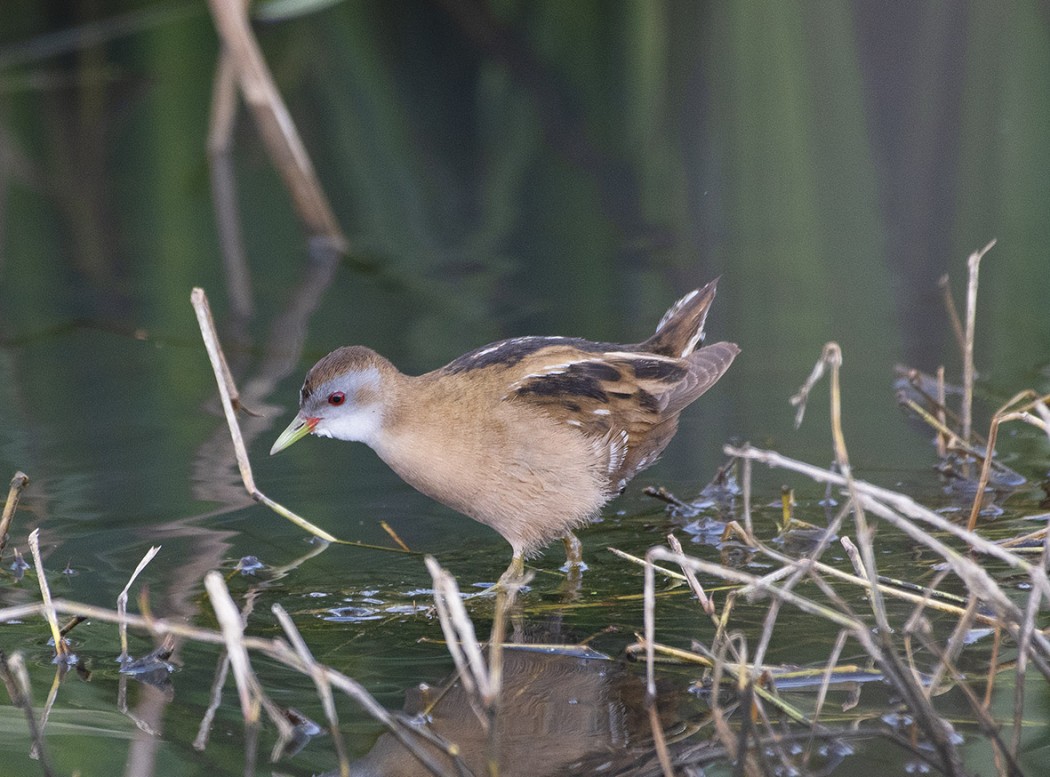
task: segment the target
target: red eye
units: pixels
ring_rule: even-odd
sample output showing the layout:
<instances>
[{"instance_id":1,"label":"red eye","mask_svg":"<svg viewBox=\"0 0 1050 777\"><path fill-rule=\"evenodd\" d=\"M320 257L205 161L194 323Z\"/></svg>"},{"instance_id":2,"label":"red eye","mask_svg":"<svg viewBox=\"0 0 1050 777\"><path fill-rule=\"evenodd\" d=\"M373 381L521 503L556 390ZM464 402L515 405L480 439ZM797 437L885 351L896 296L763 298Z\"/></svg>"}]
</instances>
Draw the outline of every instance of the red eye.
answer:
<instances>
[{"instance_id":1,"label":"red eye","mask_svg":"<svg viewBox=\"0 0 1050 777\"><path fill-rule=\"evenodd\" d=\"M336 406L340 405L344 403L346 398L344 392L339 391L333 393L329 395L327 400L330 405Z\"/></svg>"}]
</instances>

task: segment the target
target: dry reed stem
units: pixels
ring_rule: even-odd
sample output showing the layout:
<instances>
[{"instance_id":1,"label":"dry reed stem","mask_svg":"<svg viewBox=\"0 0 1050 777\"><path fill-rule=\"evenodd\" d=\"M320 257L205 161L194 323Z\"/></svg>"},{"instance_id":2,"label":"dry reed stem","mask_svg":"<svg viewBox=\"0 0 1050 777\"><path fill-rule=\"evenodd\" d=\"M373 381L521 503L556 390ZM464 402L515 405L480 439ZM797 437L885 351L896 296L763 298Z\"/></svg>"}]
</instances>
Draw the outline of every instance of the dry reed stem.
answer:
<instances>
[{"instance_id":1,"label":"dry reed stem","mask_svg":"<svg viewBox=\"0 0 1050 777\"><path fill-rule=\"evenodd\" d=\"M205 587L220 627L230 666L235 680L245 725L246 755L245 774L253 774L261 720L261 712L264 708L279 734L270 759L277 760L285 745L294 734L294 728L283 711L267 697L252 669L244 634L245 620L231 597L221 574L213 570L205 575Z\"/></svg>"},{"instance_id":2,"label":"dry reed stem","mask_svg":"<svg viewBox=\"0 0 1050 777\"><path fill-rule=\"evenodd\" d=\"M277 170L288 188L298 215L313 237L323 239L339 252L345 253L348 245L321 187L310 159L295 128L295 124L274 83L250 26L246 3L239 0L208 0L217 31L236 71L244 100L253 113L261 137Z\"/></svg>"},{"instance_id":3,"label":"dry reed stem","mask_svg":"<svg viewBox=\"0 0 1050 777\"><path fill-rule=\"evenodd\" d=\"M661 769L664 777L675 777L674 771L663 730L659 718L659 713L654 699L647 699L646 703L650 728L652 733L654 746Z\"/></svg>"},{"instance_id":4,"label":"dry reed stem","mask_svg":"<svg viewBox=\"0 0 1050 777\"><path fill-rule=\"evenodd\" d=\"M1043 572L1023 558L1005 548L959 526L921 505L906 495L859 480L854 480L858 493L891 507L906 517L929 525L938 531L950 534L963 542L976 551L993 557L1029 575L1034 584L1044 589L1044 595L1050 594L1050 583ZM792 470L818 482L845 485L847 480L840 474L784 456L776 452L755 448L749 445L738 446L726 445L723 450L728 454L755 460L769 466ZM928 538L929 534L921 533Z\"/></svg>"},{"instance_id":5,"label":"dry reed stem","mask_svg":"<svg viewBox=\"0 0 1050 777\"><path fill-rule=\"evenodd\" d=\"M1019 753L1018 742L1010 749L1000 736L1000 724L991 717L967 682L967 678L941 650L939 645L926 634L920 634L924 648L940 662L944 663L948 671L956 682L954 686L963 694L976 718L979 729L992 743L995 757L1003 756L1007 761L1006 768L1003 773L1012 777L1025 777L1016 760ZM1015 720L1015 732L1019 731L1019 720Z\"/></svg>"},{"instance_id":6,"label":"dry reed stem","mask_svg":"<svg viewBox=\"0 0 1050 777\"><path fill-rule=\"evenodd\" d=\"M1034 410L1043 422L1043 429L1050 439L1050 403L1050 397L1045 397L1035 405Z\"/></svg>"},{"instance_id":7,"label":"dry reed stem","mask_svg":"<svg viewBox=\"0 0 1050 777\"><path fill-rule=\"evenodd\" d=\"M211 724L222 700L222 690L229 672L230 664L226 651L224 647L220 652L209 696L209 703L202 717L197 736L192 746L200 752L206 748L210 732ZM253 610L256 597L253 591L249 591L245 598L245 602L240 612L242 627L246 627L248 618ZM165 639L171 639L170 635Z\"/></svg>"},{"instance_id":8,"label":"dry reed stem","mask_svg":"<svg viewBox=\"0 0 1050 777\"><path fill-rule=\"evenodd\" d=\"M402 553L407 552L402 549L339 539L266 496L256 486L246 448L236 415L235 402L237 392L219 342L207 297L203 289L195 287L191 294L191 300L216 380L225 417L229 428L238 466L244 486L251 497L304 530L326 542L375 550Z\"/></svg>"},{"instance_id":9,"label":"dry reed stem","mask_svg":"<svg viewBox=\"0 0 1050 777\"><path fill-rule=\"evenodd\" d=\"M51 712L57 699L58 692L62 681L70 665L60 662L56 668L48 694L43 707L39 723L39 728L42 735L47 726ZM36 758L38 754L35 743L30 752L30 756Z\"/></svg>"},{"instance_id":10,"label":"dry reed stem","mask_svg":"<svg viewBox=\"0 0 1050 777\"><path fill-rule=\"evenodd\" d=\"M380 523L381 528L388 534L401 549L408 553L412 552L405 542L403 541L397 533L385 520L381 520Z\"/></svg>"},{"instance_id":11,"label":"dry reed stem","mask_svg":"<svg viewBox=\"0 0 1050 777\"><path fill-rule=\"evenodd\" d=\"M259 722L260 705L255 693L251 667L243 631L244 627L239 611L232 599L220 573L213 570L205 575L204 584L220 627L231 668L233 672L244 720L247 725L254 725Z\"/></svg>"},{"instance_id":12,"label":"dry reed stem","mask_svg":"<svg viewBox=\"0 0 1050 777\"><path fill-rule=\"evenodd\" d=\"M199 752L203 751L207 747L211 726L221 702L222 690L227 678L230 665L226 654L223 650L219 657L209 696L209 703L198 727L198 732L192 744L193 748Z\"/></svg>"},{"instance_id":13,"label":"dry reed stem","mask_svg":"<svg viewBox=\"0 0 1050 777\"><path fill-rule=\"evenodd\" d=\"M842 353L838 343L830 342L825 345L821 359L829 364L831 373L830 382L830 412L832 433L836 463L845 480L857 527L856 535L867 578L874 582L877 578L877 570L873 542L873 532L869 529L862 504L858 497L856 485L849 460L842 427L840 373L842 362ZM888 634L890 628L883 598L877 586L869 588L871 606L878 628Z\"/></svg>"},{"instance_id":14,"label":"dry reed stem","mask_svg":"<svg viewBox=\"0 0 1050 777\"><path fill-rule=\"evenodd\" d=\"M426 556L425 563L434 584L434 597L442 629L461 681L470 698L478 702L481 709L487 709L498 696L498 689L493 686L472 622L466 612L458 587L452 575L442 568L433 557ZM488 727L488 715L478 715L483 726Z\"/></svg>"},{"instance_id":15,"label":"dry reed stem","mask_svg":"<svg viewBox=\"0 0 1050 777\"><path fill-rule=\"evenodd\" d=\"M966 644L966 639L972 628L980 605L980 599L975 593L970 592L964 614L957 622L945 644L944 654L948 661L954 662L961 653ZM930 673L928 684L931 696L941 685L942 678L946 670L946 663L939 660ZM917 608L903 630L909 635L916 628L914 624L919 622L920 614L926 608L921 609ZM935 583L939 583L947 574L949 570L941 570Z\"/></svg>"},{"instance_id":16,"label":"dry reed stem","mask_svg":"<svg viewBox=\"0 0 1050 777\"><path fill-rule=\"evenodd\" d=\"M75 663L77 659L69 650L62 637L40 553L39 538L39 529L35 529L29 534L28 541L34 562L41 594L44 614L52 634L56 650L55 662L60 665Z\"/></svg>"},{"instance_id":17,"label":"dry reed stem","mask_svg":"<svg viewBox=\"0 0 1050 777\"><path fill-rule=\"evenodd\" d=\"M811 735L815 736L816 730L831 683L837 668L838 661L849 635L848 631L840 630L825 665L814 706L814 711L811 719L813 726L811 730ZM807 750L812 746L813 740L811 736Z\"/></svg>"},{"instance_id":18,"label":"dry reed stem","mask_svg":"<svg viewBox=\"0 0 1050 777\"><path fill-rule=\"evenodd\" d=\"M924 422L945 439L945 451L958 451L966 454L976 460L984 461L985 451L977 448L975 444L963 441L959 434L938 417L928 411L912 399L906 398L900 400L900 404L912 411ZM976 433L972 432L973 437L980 437ZM1004 465L998 465L1005 470ZM993 461L993 467L997 464Z\"/></svg>"},{"instance_id":19,"label":"dry reed stem","mask_svg":"<svg viewBox=\"0 0 1050 777\"><path fill-rule=\"evenodd\" d=\"M741 469L742 477L743 519L745 532L751 543L754 544L755 540L751 509L752 467L752 462L748 459L744 459Z\"/></svg>"},{"instance_id":20,"label":"dry reed stem","mask_svg":"<svg viewBox=\"0 0 1050 777\"><path fill-rule=\"evenodd\" d=\"M0 520L0 558L7 545L10 526L22 492L28 484L29 480L28 475L17 470L11 481L8 494Z\"/></svg>"},{"instance_id":21,"label":"dry reed stem","mask_svg":"<svg viewBox=\"0 0 1050 777\"><path fill-rule=\"evenodd\" d=\"M968 445L971 441L973 389L975 377L974 360L974 350L979 264L984 255L997 243L993 238L984 248L971 254L967 260L968 272L963 370L962 429L962 438Z\"/></svg>"},{"instance_id":22,"label":"dry reed stem","mask_svg":"<svg viewBox=\"0 0 1050 777\"><path fill-rule=\"evenodd\" d=\"M457 668L459 678L476 716L486 735L486 766L489 777L498 777L500 771L498 718L502 685L502 656L507 610L517 594L519 586L525 582L500 581L497 588L492 631L489 642L489 660L487 666L472 622L467 613L455 579L431 557L427 555L425 562L434 584L434 601L449 651Z\"/></svg>"},{"instance_id":23,"label":"dry reed stem","mask_svg":"<svg viewBox=\"0 0 1050 777\"><path fill-rule=\"evenodd\" d=\"M874 659L888 679L901 694L928 739L939 755L943 768L951 775L963 775L957 749L951 742L941 720L936 714L925 697L918 689L909 672L904 669L888 643L890 632L881 632L877 640L866 624L841 612L827 608L790 591L786 591L774 586L765 586L762 591L807 613L815 615L850 631L868 654ZM658 558L682 565L691 565L695 571L742 583L758 584L758 579L752 575L699 559L671 554L658 546L647 551L647 558ZM655 698L655 684L653 670L653 645L655 598L652 594L653 586L653 570L647 565L646 572L645 622L647 673L647 697ZM822 590L830 595L834 592L822 585ZM817 577L818 586L823 582Z\"/></svg>"},{"instance_id":24,"label":"dry reed stem","mask_svg":"<svg viewBox=\"0 0 1050 777\"><path fill-rule=\"evenodd\" d=\"M715 616L715 608L714 601L706 595L701 584L692 571L688 569L683 569L687 581L690 588L699 601L702 608L707 615L711 616ZM672 534L668 534L667 540L673 552L680 554L685 554L678 539Z\"/></svg>"},{"instance_id":25,"label":"dry reed stem","mask_svg":"<svg viewBox=\"0 0 1050 777\"><path fill-rule=\"evenodd\" d=\"M128 650L126 616L129 590L139 575L157 554L162 546L152 546L140 561L117 599L117 611L120 622L118 626L121 650L118 660L122 665L130 659Z\"/></svg>"},{"instance_id":26,"label":"dry reed stem","mask_svg":"<svg viewBox=\"0 0 1050 777\"><path fill-rule=\"evenodd\" d=\"M764 555L784 565L773 572L758 578L758 583L755 587L745 586L730 592L730 596L743 595L750 597L757 589L795 573L797 569L811 566L815 572L864 588L870 588L872 583L864 578L850 574L821 562L813 562L809 559L795 559L780 553L759 542L755 547ZM917 603L925 600L926 596L880 582L876 584L881 592L909 603ZM961 617L964 613L964 608L942 601L935 600L928 603L929 608ZM644 558L637 557L609 546L608 550L627 561L641 567L645 566L646 562ZM663 575L678 580L685 581L685 575L654 564L654 569ZM977 615L977 620L985 625L993 626L999 623L994 616ZM726 607L732 609L728 600L719 622L724 621Z\"/></svg>"},{"instance_id":27,"label":"dry reed stem","mask_svg":"<svg viewBox=\"0 0 1050 777\"><path fill-rule=\"evenodd\" d=\"M1031 654L1030 645L1036 631L1036 620L1040 607L1041 596L1039 589L1032 589L1027 602L1018 640L1018 652L1014 685L1015 702L1014 707L1014 721L1013 734L1011 740L1011 752L1016 755L1020 750L1020 739L1024 706L1025 680L1028 661Z\"/></svg>"}]
</instances>

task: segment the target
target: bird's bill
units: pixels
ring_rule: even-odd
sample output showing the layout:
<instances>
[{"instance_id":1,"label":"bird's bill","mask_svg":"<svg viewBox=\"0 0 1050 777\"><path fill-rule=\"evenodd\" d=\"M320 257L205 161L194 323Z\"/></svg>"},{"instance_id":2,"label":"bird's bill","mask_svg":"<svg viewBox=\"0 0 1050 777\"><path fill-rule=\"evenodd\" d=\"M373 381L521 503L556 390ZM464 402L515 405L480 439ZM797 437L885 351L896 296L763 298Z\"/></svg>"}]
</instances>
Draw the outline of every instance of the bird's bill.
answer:
<instances>
[{"instance_id":1,"label":"bird's bill","mask_svg":"<svg viewBox=\"0 0 1050 777\"><path fill-rule=\"evenodd\" d=\"M278 453L312 432L319 420L318 418L306 418L298 415L291 423L279 436L271 448L270 455Z\"/></svg>"}]
</instances>

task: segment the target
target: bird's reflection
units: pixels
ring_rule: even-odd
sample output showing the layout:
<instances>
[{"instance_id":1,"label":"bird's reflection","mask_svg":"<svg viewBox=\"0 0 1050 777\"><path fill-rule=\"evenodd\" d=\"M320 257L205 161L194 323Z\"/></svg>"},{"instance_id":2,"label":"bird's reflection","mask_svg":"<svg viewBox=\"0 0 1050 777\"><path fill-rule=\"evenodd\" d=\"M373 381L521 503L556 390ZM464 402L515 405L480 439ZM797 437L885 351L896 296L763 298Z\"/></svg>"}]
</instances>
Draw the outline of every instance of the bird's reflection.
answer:
<instances>
[{"instance_id":1,"label":"bird's reflection","mask_svg":"<svg viewBox=\"0 0 1050 777\"><path fill-rule=\"evenodd\" d=\"M615 773L643 747L652 741L643 701L644 682L621 664L593 651L513 645L504 647L502 692L494 739L490 737L475 714L468 695L456 678L442 689L422 687L409 691L404 711L420 726L425 726L447 742L455 744L466 767L474 774L488 774L486 762L494 742L501 775L538 777L582 773ZM433 774L400 744L389 732L381 736L368 754L351 766L351 774L408 777ZM441 773L457 774L453 761L435 746L423 743L421 747Z\"/></svg>"}]
</instances>

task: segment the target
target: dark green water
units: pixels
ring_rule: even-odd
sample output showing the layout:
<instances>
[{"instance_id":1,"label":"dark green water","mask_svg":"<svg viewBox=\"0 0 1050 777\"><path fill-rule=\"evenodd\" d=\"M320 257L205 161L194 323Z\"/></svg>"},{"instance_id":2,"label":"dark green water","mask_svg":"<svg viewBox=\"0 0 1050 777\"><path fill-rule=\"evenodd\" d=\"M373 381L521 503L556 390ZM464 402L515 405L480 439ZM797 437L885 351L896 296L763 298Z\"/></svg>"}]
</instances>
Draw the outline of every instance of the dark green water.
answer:
<instances>
[{"instance_id":1,"label":"dark green water","mask_svg":"<svg viewBox=\"0 0 1050 777\"><path fill-rule=\"evenodd\" d=\"M473 5L348 1L256 29L352 250L289 325L310 265L302 231L246 113L239 114L234 154L252 314L240 316L219 248L205 145L217 43L205 9L195 4L84 3L49 11L27 0L0 9L0 479L23 469L32 479L12 528L12 547L38 527L54 595L109 608L149 546L163 548L140 578L155 616L214 626L202 581L208 570L223 570L236 597L260 589L249 632L276 637L272 603L290 611L319 660L360 681L389 709L399 709L420 682L439 687L453 671L437 620L412 608L431 601L422 558L335 546L314 557L302 533L244 495L188 297L194 285L207 289L237 381L258 418L243 419L256 479L263 492L340 537L388 545L383 520L414 550L434 555L466 588L498 577L510 555L500 537L411 491L365 447L312 438L271 459L268 447L292 416L304 370L336 345L367 343L410 373L429 370L486 341L523 334L561 334L627 342L644 338L678 294L721 274L708 337L738 341L743 352L724 380L690 410L669 450L582 534L589 569L575 601L562 598L559 547L540 559L520 627L534 639L589 643L614 661L514 664L542 715L505 738L510 774L595 773L606 751L623 774L646 738L636 666L619 661L641 627L641 571L607 552L608 545L639 555L674 529L688 550L716 560L720 550L642 491L657 484L692 499L722 464L724 443L746 440L822 466L832 461L825 389L818 389L802 429L794 432L789 401L829 339L842 344L845 431L858 475L945 508L928 434L899 414L891 385L896 362L959 376L960 362L936 282L946 272L961 306L967 254L997 238L982 267L977 336L980 429L998 404L1023 387L1050 392L1050 277L1045 253L1050 242L1050 28L1037 4L973 3L955 8L829 2L770 6L668 3L495 3L478 36ZM74 630L74 649L93 674L62 681L44 735L58 775L243 775L244 725L230 684L205 751L192 749L218 655L210 646L180 644L170 694L130 682L127 715L119 708L116 628L93 621ZM1001 434L1000 455L1033 483L1008 501L994 530L1019 531L1040 508L1050 449L1034 428L1011 426ZM46 626L37 621L0 625L0 649L25 657L38 715L54 677ZM769 660L800 665L825 659L833 629L785 612ZM822 489L790 474L756 469L755 502L769 538L782 483L798 488L800 518L823 523ZM713 629L680 589L660 600L658 639L684 649ZM255 666L274 701L323 719L311 682L263 659ZM37 774L20 711L0 706L0 774ZM908 757L876 737L862 738L834 774L897 774ZM948 693L937 706L958 728L973 773L991 773L990 752L960 698ZM1030 680L1024 765L1036 775L1047 751L1046 685ZM879 551L884 574L925 582L934 561L887 532ZM669 717L679 726L702 718L706 705L686 688L697 673L679 669L668 674ZM336 768L331 737L318 737L272 772L302 776ZM342 732L355 759L373 749L381 728L341 698ZM5 551L0 607L37 600L36 578L11 579ZM735 624L755 640L767 605L740 606ZM861 693L875 720L890 701L874 683ZM259 773L268 774L272 729L262 732ZM233 571L250 554L266 566L251 577ZM472 608L480 634L489 633L491 608ZM993 711L1010 717L1008 676ZM141 656L153 642L135 634L131 652ZM814 694L795 691L807 710Z\"/></svg>"}]
</instances>

